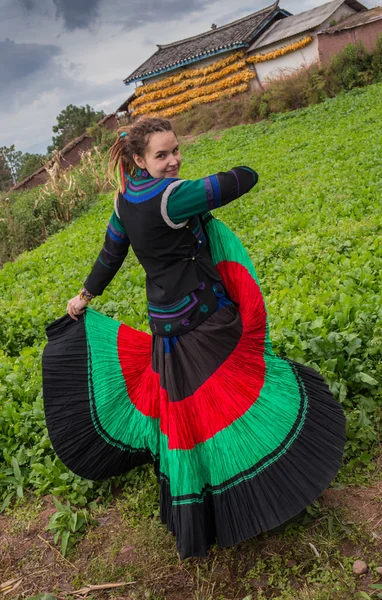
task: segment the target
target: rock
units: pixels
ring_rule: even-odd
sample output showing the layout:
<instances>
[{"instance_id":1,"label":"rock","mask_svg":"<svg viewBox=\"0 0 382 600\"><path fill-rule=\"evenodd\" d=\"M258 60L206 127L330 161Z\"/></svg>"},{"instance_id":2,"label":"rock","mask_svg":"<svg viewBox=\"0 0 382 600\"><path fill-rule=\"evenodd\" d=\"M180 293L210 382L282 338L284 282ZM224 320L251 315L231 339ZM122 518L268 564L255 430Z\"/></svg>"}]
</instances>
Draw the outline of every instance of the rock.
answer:
<instances>
[{"instance_id":1,"label":"rock","mask_svg":"<svg viewBox=\"0 0 382 600\"><path fill-rule=\"evenodd\" d=\"M287 562L286 566L287 568L291 568L295 566L297 563L297 561L293 559L289 559Z\"/></svg>"},{"instance_id":2,"label":"rock","mask_svg":"<svg viewBox=\"0 0 382 600\"><path fill-rule=\"evenodd\" d=\"M116 558L117 565L118 564L123 564L130 563L134 561L136 555L134 546L129 545L131 546L124 546L120 551Z\"/></svg>"},{"instance_id":3,"label":"rock","mask_svg":"<svg viewBox=\"0 0 382 600\"><path fill-rule=\"evenodd\" d=\"M368 567L366 563L364 561L360 560L356 560L353 564L353 573L357 575L361 575L366 573L368 571Z\"/></svg>"},{"instance_id":4,"label":"rock","mask_svg":"<svg viewBox=\"0 0 382 600\"><path fill-rule=\"evenodd\" d=\"M382 566L376 568L376 572L377 574L382 576Z\"/></svg>"}]
</instances>

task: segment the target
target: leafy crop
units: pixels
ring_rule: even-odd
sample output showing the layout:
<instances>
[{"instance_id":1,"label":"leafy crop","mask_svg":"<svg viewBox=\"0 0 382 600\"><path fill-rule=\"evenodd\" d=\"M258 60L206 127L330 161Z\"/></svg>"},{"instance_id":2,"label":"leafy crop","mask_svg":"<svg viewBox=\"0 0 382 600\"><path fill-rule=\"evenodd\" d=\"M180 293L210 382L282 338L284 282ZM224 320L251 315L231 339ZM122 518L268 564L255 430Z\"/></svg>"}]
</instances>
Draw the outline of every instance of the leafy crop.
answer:
<instances>
[{"instance_id":1,"label":"leafy crop","mask_svg":"<svg viewBox=\"0 0 382 600\"><path fill-rule=\"evenodd\" d=\"M259 172L259 183L252 192L216 213L241 237L256 266L267 305L275 351L317 368L325 377L346 411L348 440L342 478L350 481L370 467L378 440L381 399L378 383L381 379L382 315L380 286L382 270L381 204L382 188L380 125L382 119L382 84L353 91L304 110L277 116L270 121L226 130L216 139L211 133L183 146L182 178L194 178L246 163ZM65 312L67 300L77 293L101 247L106 225L112 210L112 194L105 194L89 211L35 250L4 266L0 274L0 508L32 489L38 494L53 493L67 498L72 505L84 506L91 500L109 493L111 482L97 484L82 479L69 472L54 454L45 429L41 388L41 354L45 341L44 326ZM136 328L148 331L143 271L131 252L121 270L101 298L95 298L93 307Z\"/></svg>"}]
</instances>

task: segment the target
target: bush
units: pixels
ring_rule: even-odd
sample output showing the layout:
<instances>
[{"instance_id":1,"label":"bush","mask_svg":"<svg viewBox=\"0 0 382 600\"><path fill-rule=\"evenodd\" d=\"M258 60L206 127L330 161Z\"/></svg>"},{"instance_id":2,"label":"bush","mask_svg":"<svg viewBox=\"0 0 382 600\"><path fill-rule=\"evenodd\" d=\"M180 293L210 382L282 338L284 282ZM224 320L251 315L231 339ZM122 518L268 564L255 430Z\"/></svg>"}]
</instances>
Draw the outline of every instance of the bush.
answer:
<instances>
[{"instance_id":1,"label":"bush","mask_svg":"<svg viewBox=\"0 0 382 600\"><path fill-rule=\"evenodd\" d=\"M196 107L172 120L174 128L178 135L182 136L191 135L198 135L213 128L216 122L217 114L216 104L209 106L204 106Z\"/></svg>"},{"instance_id":2,"label":"bush","mask_svg":"<svg viewBox=\"0 0 382 600\"><path fill-rule=\"evenodd\" d=\"M95 123L86 130L89 135L94 139L95 145L98 149L101 154L105 154L113 144L117 136L116 132L108 129L102 125L99 125Z\"/></svg>"},{"instance_id":3,"label":"bush","mask_svg":"<svg viewBox=\"0 0 382 600\"><path fill-rule=\"evenodd\" d=\"M286 70L280 73L277 78L270 80L267 90L261 94L259 99L255 99L253 104L255 109L260 117L264 118L268 117L271 113L281 113L306 107L323 101L327 96L325 89L325 79L323 71L316 64L309 67L304 67L297 71L291 72Z\"/></svg>"},{"instance_id":4,"label":"bush","mask_svg":"<svg viewBox=\"0 0 382 600\"><path fill-rule=\"evenodd\" d=\"M372 68L373 78L374 82L382 82L382 33L377 41L375 50L373 54L372 63Z\"/></svg>"},{"instance_id":5,"label":"bush","mask_svg":"<svg viewBox=\"0 0 382 600\"><path fill-rule=\"evenodd\" d=\"M339 53L333 57L327 71L328 84L332 96L343 90L348 91L356 87L363 86L371 83L373 79L372 72L372 55L368 54L363 44L361 42L357 44L349 44Z\"/></svg>"}]
</instances>

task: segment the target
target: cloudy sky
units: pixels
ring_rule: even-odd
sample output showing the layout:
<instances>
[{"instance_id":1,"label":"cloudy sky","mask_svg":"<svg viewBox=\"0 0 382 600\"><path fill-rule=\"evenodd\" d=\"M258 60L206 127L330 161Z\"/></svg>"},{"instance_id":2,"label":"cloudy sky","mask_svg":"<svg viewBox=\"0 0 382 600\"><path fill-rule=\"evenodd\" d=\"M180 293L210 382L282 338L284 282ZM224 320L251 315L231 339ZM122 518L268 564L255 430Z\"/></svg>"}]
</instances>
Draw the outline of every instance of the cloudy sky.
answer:
<instances>
[{"instance_id":1,"label":"cloudy sky","mask_svg":"<svg viewBox=\"0 0 382 600\"><path fill-rule=\"evenodd\" d=\"M134 84L125 87L123 80L157 50L156 44L165 44L209 30L212 22L220 26L271 4L272 0L216 0L202 0L0 0L0 146L15 144L18 150L44 153L52 137L52 128L59 113L70 103L80 106L87 104L106 113L113 112L134 91ZM294 14L321 4L322 0L281 0L279 5ZM370 8L378 4L373 0L365 0L364 4Z\"/></svg>"}]
</instances>

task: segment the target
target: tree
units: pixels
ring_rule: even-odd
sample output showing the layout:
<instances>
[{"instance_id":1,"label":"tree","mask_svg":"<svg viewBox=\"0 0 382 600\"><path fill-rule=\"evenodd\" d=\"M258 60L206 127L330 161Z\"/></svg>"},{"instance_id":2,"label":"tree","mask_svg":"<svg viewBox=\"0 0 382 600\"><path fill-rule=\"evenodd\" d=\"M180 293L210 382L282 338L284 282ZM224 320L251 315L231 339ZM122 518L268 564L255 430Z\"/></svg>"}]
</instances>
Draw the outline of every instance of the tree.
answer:
<instances>
[{"instance_id":1,"label":"tree","mask_svg":"<svg viewBox=\"0 0 382 600\"><path fill-rule=\"evenodd\" d=\"M11 178L11 185L16 183L18 178L18 174L21 166L22 155L22 151L16 151L14 144L9 147L5 147L7 146L0 147L0 155L2 159L6 166L2 168L8 168Z\"/></svg>"},{"instance_id":2,"label":"tree","mask_svg":"<svg viewBox=\"0 0 382 600\"><path fill-rule=\"evenodd\" d=\"M41 154L37 154L23 153L21 160L21 165L18 174L18 181L21 181L39 169L47 161L47 157Z\"/></svg>"},{"instance_id":3,"label":"tree","mask_svg":"<svg viewBox=\"0 0 382 600\"><path fill-rule=\"evenodd\" d=\"M10 170L6 161L2 153L0 151L0 191L6 192L12 185L12 178Z\"/></svg>"},{"instance_id":4,"label":"tree","mask_svg":"<svg viewBox=\"0 0 382 600\"><path fill-rule=\"evenodd\" d=\"M79 107L70 104L57 116L57 125L53 125L53 133L59 134L57 136L53 136L52 139L53 145L48 147L48 153L52 152L54 148L61 149L73 139L83 134L89 126L103 118L106 114L102 111L96 111L88 105Z\"/></svg>"}]
</instances>

